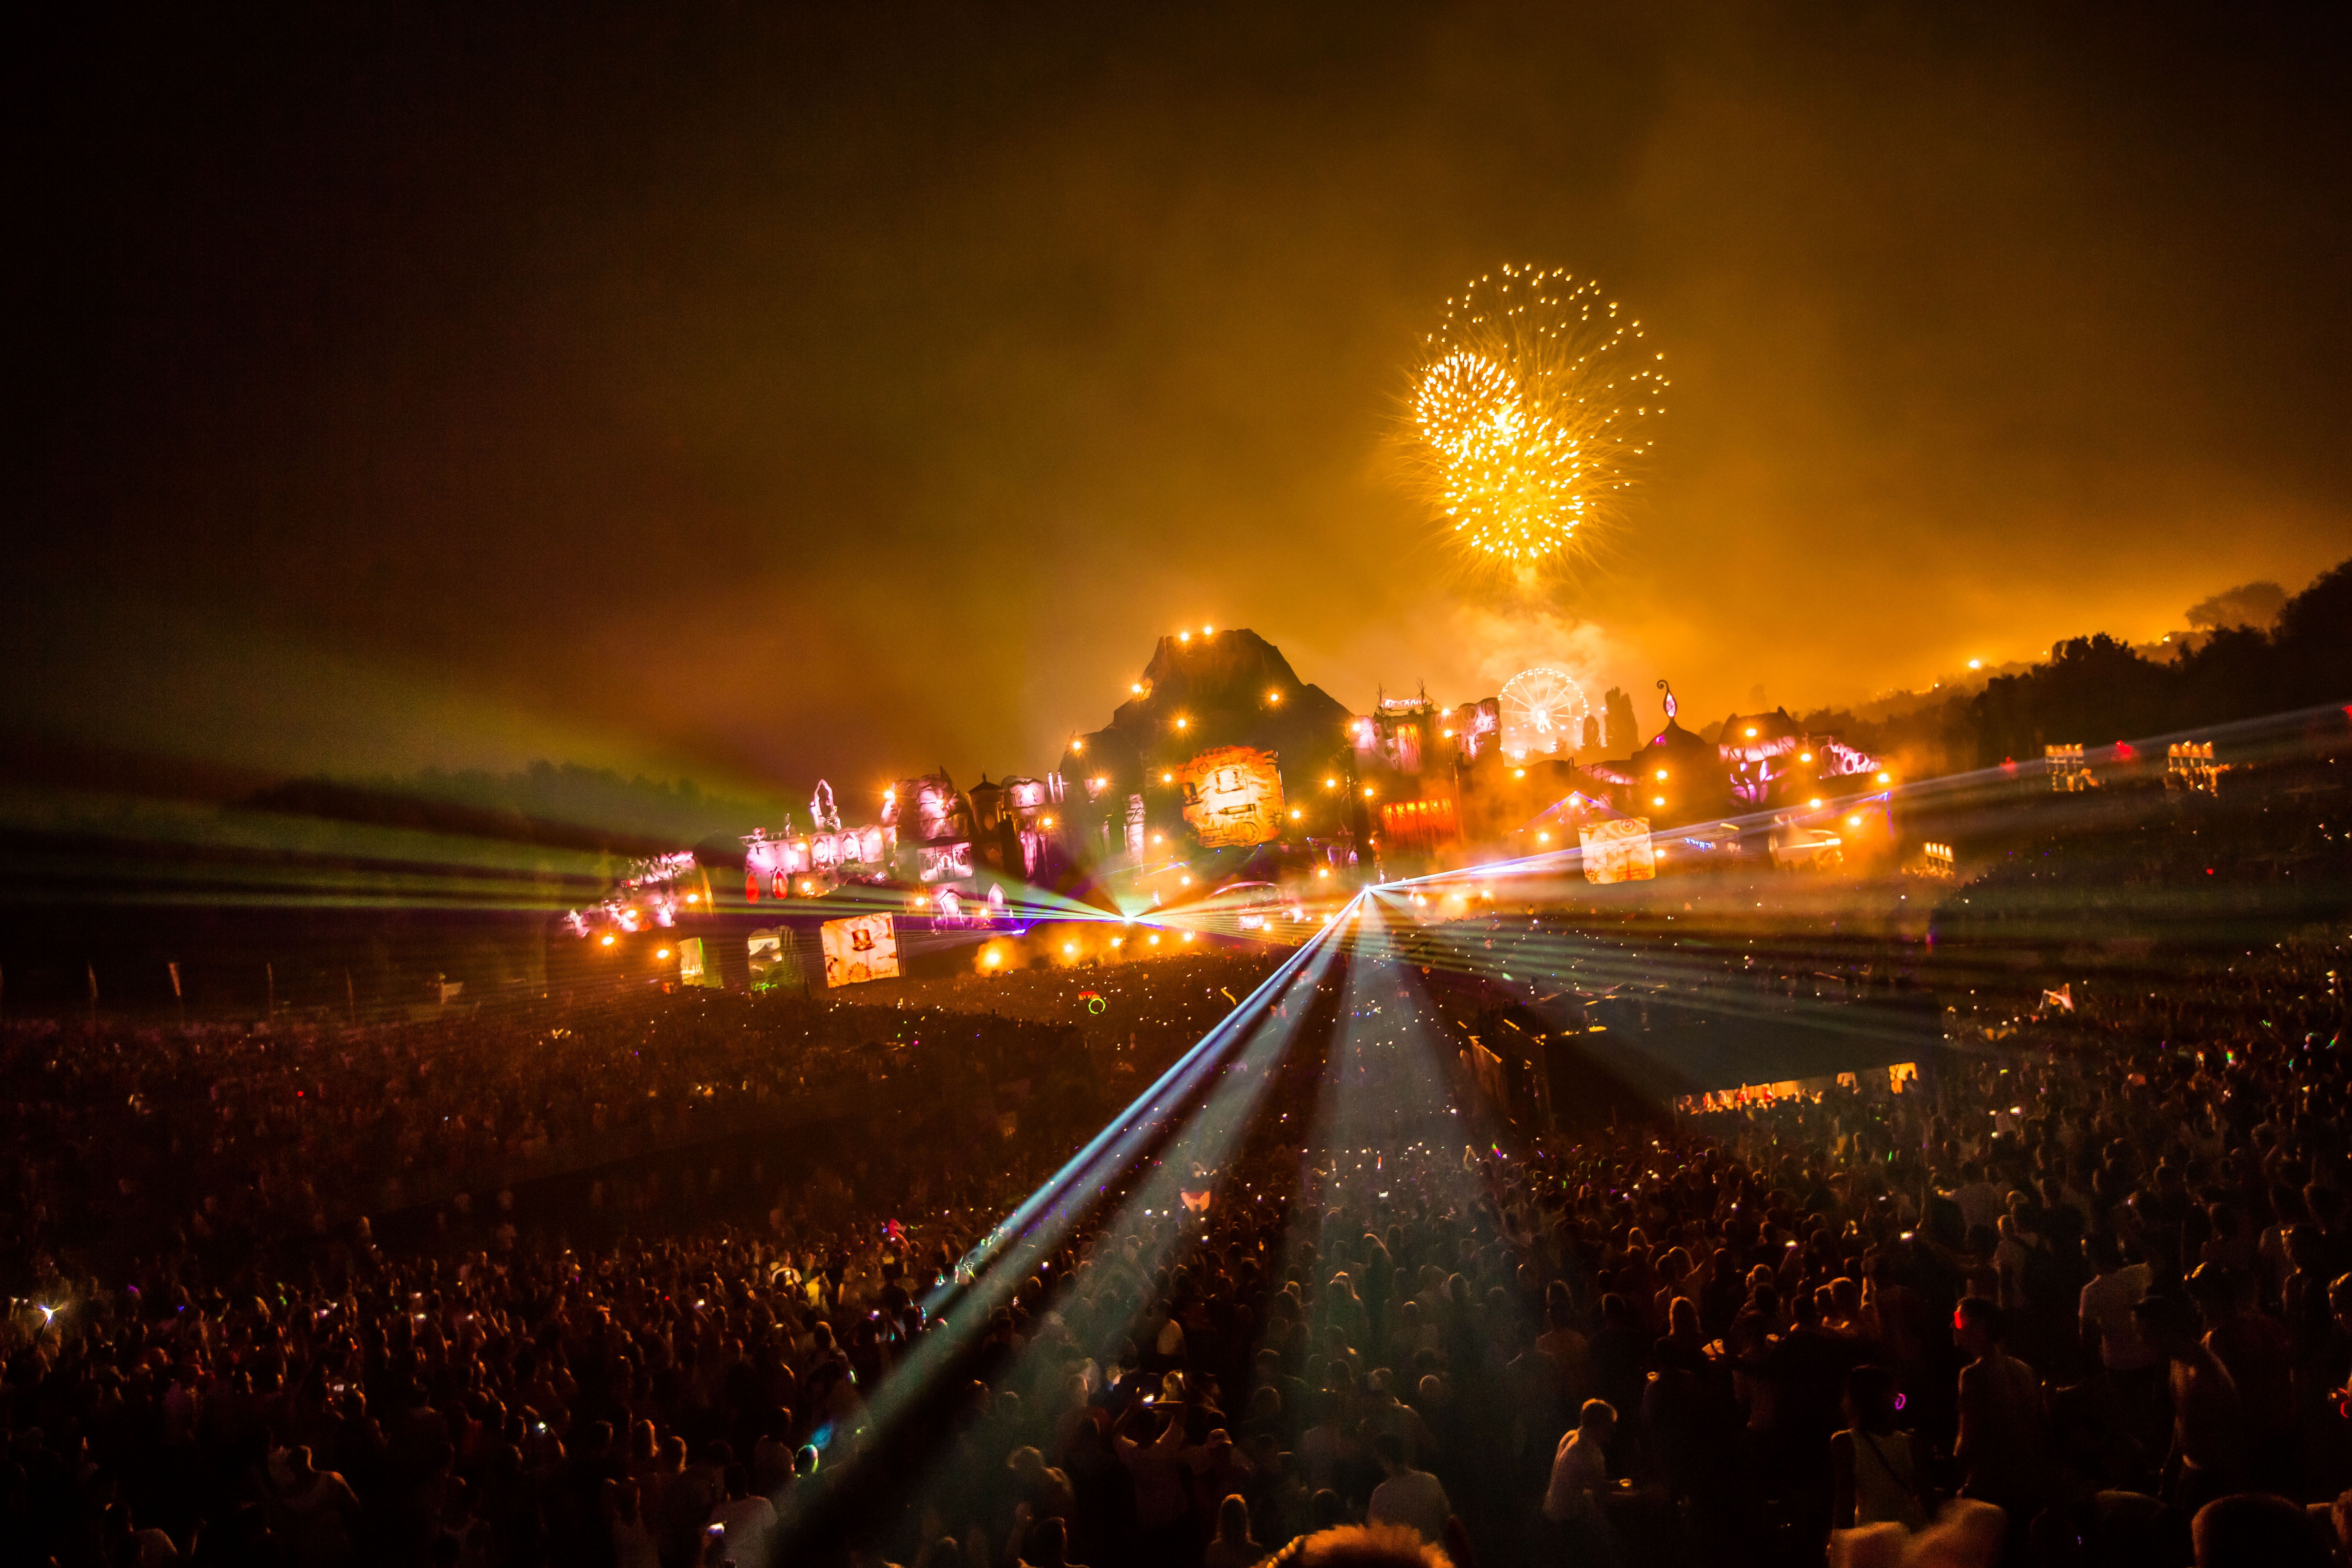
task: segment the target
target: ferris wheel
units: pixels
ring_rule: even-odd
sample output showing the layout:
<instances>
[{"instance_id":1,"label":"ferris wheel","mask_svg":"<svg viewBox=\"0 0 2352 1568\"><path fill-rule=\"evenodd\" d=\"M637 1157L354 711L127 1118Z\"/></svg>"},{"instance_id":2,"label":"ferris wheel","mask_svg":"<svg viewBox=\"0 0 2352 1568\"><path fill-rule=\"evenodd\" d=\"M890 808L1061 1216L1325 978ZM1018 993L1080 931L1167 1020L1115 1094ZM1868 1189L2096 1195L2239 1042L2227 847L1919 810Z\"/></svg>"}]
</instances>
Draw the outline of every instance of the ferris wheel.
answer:
<instances>
[{"instance_id":1,"label":"ferris wheel","mask_svg":"<svg viewBox=\"0 0 2352 1568\"><path fill-rule=\"evenodd\" d=\"M1576 750L1589 705L1580 687L1566 672L1547 666L1520 671L1503 685L1499 697L1500 744L1505 754L1516 761L1533 755L1566 754Z\"/></svg>"}]
</instances>

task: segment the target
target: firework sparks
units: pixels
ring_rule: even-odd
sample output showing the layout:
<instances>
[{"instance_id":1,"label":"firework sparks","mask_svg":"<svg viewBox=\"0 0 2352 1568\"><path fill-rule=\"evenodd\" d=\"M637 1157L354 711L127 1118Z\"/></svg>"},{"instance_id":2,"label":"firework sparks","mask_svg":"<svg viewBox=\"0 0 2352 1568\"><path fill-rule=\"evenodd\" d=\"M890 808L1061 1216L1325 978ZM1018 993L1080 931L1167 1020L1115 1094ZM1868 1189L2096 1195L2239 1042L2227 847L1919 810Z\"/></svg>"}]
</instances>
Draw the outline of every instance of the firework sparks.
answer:
<instances>
[{"instance_id":1,"label":"firework sparks","mask_svg":"<svg viewBox=\"0 0 2352 1568\"><path fill-rule=\"evenodd\" d=\"M1580 528L1610 518L1650 446L1644 423L1662 411L1662 356L1646 349L1641 328L1590 282L1579 283L1562 271L1503 268L1450 301L1410 401L1409 432L1419 489L1468 556L1486 564L1523 574L1558 565Z\"/></svg>"}]
</instances>

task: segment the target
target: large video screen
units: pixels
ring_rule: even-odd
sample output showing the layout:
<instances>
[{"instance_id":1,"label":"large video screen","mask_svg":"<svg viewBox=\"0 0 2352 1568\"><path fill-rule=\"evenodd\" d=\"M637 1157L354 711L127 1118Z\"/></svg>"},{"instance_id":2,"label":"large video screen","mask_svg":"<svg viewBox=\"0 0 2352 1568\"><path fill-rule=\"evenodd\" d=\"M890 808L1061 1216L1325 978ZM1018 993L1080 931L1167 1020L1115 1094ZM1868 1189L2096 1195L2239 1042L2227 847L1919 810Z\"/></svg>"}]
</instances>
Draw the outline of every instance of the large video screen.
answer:
<instances>
[{"instance_id":1,"label":"large video screen","mask_svg":"<svg viewBox=\"0 0 2352 1568\"><path fill-rule=\"evenodd\" d=\"M882 913L826 921L820 930L826 984L830 988L897 976L900 972L892 915Z\"/></svg>"},{"instance_id":2,"label":"large video screen","mask_svg":"<svg viewBox=\"0 0 2352 1568\"><path fill-rule=\"evenodd\" d=\"M1278 836L1285 803L1277 763L1274 755L1255 748L1234 746L1203 751L1183 765L1178 775L1183 819L1199 842L1205 847L1243 847L1265 842Z\"/></svg>"},{"instance_id":3,"label":"large video screen","mask_svg":"<svg viewBox=\"0 0 2352 1568\"><path fill-rule=\"evenodd\" d=\"M1655 879L1655 861L1647 818L1633 817L1604 821L1585 826L1580 831L1584 870L1589 881L1598 884Z\"/></svg>"}]
</instances>

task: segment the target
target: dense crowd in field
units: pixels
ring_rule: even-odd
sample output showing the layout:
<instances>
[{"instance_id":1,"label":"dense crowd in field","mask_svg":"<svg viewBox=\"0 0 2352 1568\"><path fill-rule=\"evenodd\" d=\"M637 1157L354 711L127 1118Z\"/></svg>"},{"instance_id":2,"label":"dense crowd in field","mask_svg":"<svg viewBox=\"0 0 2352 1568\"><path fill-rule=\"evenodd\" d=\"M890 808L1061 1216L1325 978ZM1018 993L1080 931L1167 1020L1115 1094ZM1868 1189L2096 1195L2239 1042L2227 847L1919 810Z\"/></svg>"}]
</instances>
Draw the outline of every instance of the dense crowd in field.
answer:
<instances>
[{"instance_id":1,"label":"dense crowd in field","mask_svg":"<svg viewBox=\"0 0 2352 1568\"><path fill-rule=\"evenodd\" d=\"M2323 1563L2340 1551L2327 1507L2352 1481L2352 1090L2339 948L2320 942L2096 984L1948 1052L1909 1093L1843 1089L1813 1102L1516 1141L1437 1094L1375 1148L1325 1114L1346 1073L1415 1032L1414 981L1328 982L1242 1142L1201 1172L1143 1164L977 1324L953 1325L975 1288L960 1264L994 1221L1267 971L1267 959L1230 953L1100 971L1101 1010L1066 1022L940 1008L685 995L544 1016L315 1035L13 1028L0 1047L8 1315L0 1400L0 1563L688 1564L794 1561L991 1568L1357 1561L1484 1563ZM587 1168L552 1201L485 1191L398 1239L385 1184L676 1120L683 1167ZM836 1119L705 1162L692 1118L850 1084L883 1087Z\"/></svg>"}]
</instances>

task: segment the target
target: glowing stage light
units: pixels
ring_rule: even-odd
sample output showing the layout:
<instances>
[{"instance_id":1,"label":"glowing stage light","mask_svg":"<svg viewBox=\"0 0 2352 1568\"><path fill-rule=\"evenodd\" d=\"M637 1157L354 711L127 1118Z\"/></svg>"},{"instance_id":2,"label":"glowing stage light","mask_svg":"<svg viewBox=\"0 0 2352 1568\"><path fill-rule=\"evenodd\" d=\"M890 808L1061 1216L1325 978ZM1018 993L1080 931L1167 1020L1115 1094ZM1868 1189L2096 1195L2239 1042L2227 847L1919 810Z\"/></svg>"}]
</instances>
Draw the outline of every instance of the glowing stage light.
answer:
<instances>
[{"instance_id":1,"label":"glowing stage light","mask_svg":"<svg viewBox=\"0 0 2352 1568\"><path fill-rule=\"evenodd\" d=\"M1514 770L1513 775L1515 779L1523 779L1525 776L1525 768L1517 768Z\"/></svg>"},{"instance_id":2,"label":"glowing stage light","mask_svg":"<svg viewBox=\"0 0 2352 1568\"><path fill-rule=\"evenodd\" d=\"M1363 791L1365 798L1373 798L1375 795L1375 790L1370 786L1366 786Z\"/></svg>"},{"instance_id":3,"label":"glowing stage light","mask_svg":"<svg viewBox=\"0 0 2352 1568\"><path fill-rule=\"evenodd\" d=\"M1746 728L1744 733L1747 738L1755 738L1759 732L1755 726L1750 726Z\"/></svg>"},{"instance_id":4,"label":"glowing stage light","mask_svg":"<svg viewBox=\"0 0 2352 1568\"><path fill-rule=\"evenodd\" d=\"M1163 783L1172 783L1172 772L1168 772L1164 771L1162 775Z\"/></svg>"},{"instance_id":5,"label":"glowing stage light","mask_svg":"<svg viewBox=\"0 0 2352 1568\"><path fill-rule=\"evenodd\" d=\"M1068 942L1064 945L1063 951L1066 956L1075 956L1078 950L1077 945L1074 942Z\"/></svg>"},{"instance_id":6,"label":"glowing stage light","mask_svg":"<svg viewBox=\"0 0 2352 1568\"><path fill-rule=\"evenodd\" d=\"M690 893L687 895L686 901L690 904L698 903L699 900L699 895L695 893Z\"/></svg>"},{"instance_id":7,"label":"glowing stage light","mask_svg":"<svg viewBox=\"0 0 2352 1568\"><path fill-rule=\"evenodd\" d=\"M608 933L602 938L602 945L608 947L614 945L615 939L613 935Z\"/></svg>"},{"instance_id":8,"label":"glowing stage light","mask_svg":"<svg viewBox=\"0 0 2352 1568\"><path fill-rule=\"evenodd\" d=\"M1655 771L1655 778L1662 783L1668 778L1668 771L1662 768Z\"/></svg>"},{"instance_id":9,"label":"glowing stage light","mask_svg":"<svg viewBox=\"0 0 2352 1568\"><path fill-rule=\"evenodd\" d=\"M1809 801L1809 808L1817 809L1821 807L1822 802L1820 798L1816 797Z\"/></svg>"},{"instance_id":10,"label":"glowing stage light","mask_svg":"<svg viewBox=\"0 0 2352 1568\"><path fill-rule=\"evenodd\" d=\"M1660 795L1653 797L1654 807L1664 807L1666 803L1665 797Z\"/></svg>"},{"instance_id":11,"label":"glowing stage light","mask_svg":"<svg viewBox=\"0 0 2352 1568\"><path fill-rule=\"evenodd\" d=\"M1282 699L1282 695L1279 690L1272 690L1267 693L1267 700L1271 703L1278 703Z\"/></svg>"},{"instance_id":12,"label":"glowing stage light","mask_svg":"<svg viewBox=\"0 0 2352 1568\"><path fill-rule=\"evenodd\" d=\"M1539 832L1537 837L1538 844L1549 844L1550 838L1549 832Z\"/></svg>"},{"instance_id":13,"label":"glowing stage light","mask_svg":"<svg viewBox=\"0 0 2352 1568\"><path fill-rule=\"evenodd\" d=\"M1189 721L1187 719L1180 717L1175 721L1175 727L1181 730L1187 729Z\"/></svg>"},{"instance_id":14,"label":"glowing stage light","mask_svg":"<svg viewBox=\"0 0 2352 1568\"><path fill-rule=\"evenodd\" d=\"M1084 740L1074 740L1071 744L1071 749L1074 754L1084 752Z\"/></svg>"},{"instance_id":15,"label":"glowing stage light","mask_svg":"<svg viewBox=\"0 0 2352 1568\"><path fill-rule=\"evenodd\" d=\"M1302 811L1297 808L1293 808L1289 814L1290 818L1295 821L1302 818L1303 815Z\"/></svg>"},{"instance_id":16,"label":"glowing stage light","mask_svg":"<svg viewBox=\"0 0 2352 1568\"><path fill-rule=\"evenodd\" d=\"M1179 636L1181 643L1189 644L1190 639L1192 635L1189 630L1180 632Z\"/></svg>"},{"instance_id":17,"label":"glowing stage light","mask_svg":"<svg viewBox=\"0 0 2352 1568\"><path fill-rule=\"evenodd\" d=\"M1862 825L1862 817L1858 815L1848 816L1847 820L1848 826L1857 827Z\"/></svg>"},{"instance_id":18,"label":"glowing stage light","mask_svg":"<svg viewBox=\"0 0 2352 1568\"><path fill-rule=\"evenodd\" d=\"M1814 760L1813 753L1809 751L1801 753L1800 759L1801 763L1810 763Z\"/></svg>"},{"instance_id":19,"label":"glowing stage light","mask_svg":"<svg viewBox=\"0 0 2352 1568\"><path fill-rule=\"evenodd\" d=\"M1891 783L1891 773L1882 771L1876 774L1876 781L1882 784Z\"/></svg>"},{"instance_id":20,"label":"glowing stage light","mask_svg":"<svg viewBox=\"0 0 2352 1568\"><path fill-rule=\"evenodd\" d=\"M656 955L658 960L667 960L671 955L670 950L667 948L658 949Z\"/></svg>"},{"instance_id":21,"label":"glowing stage light","mask_svg":"<svg viewBox=\"0 0 2352 1568\"><path fill-rule=\"evenodd\" d=\"M1137 683L1131 683L1130 689L1131 694L1139 695L1143 692L1143 686L1139 682Z\"/></svg>"}]
</instances>

